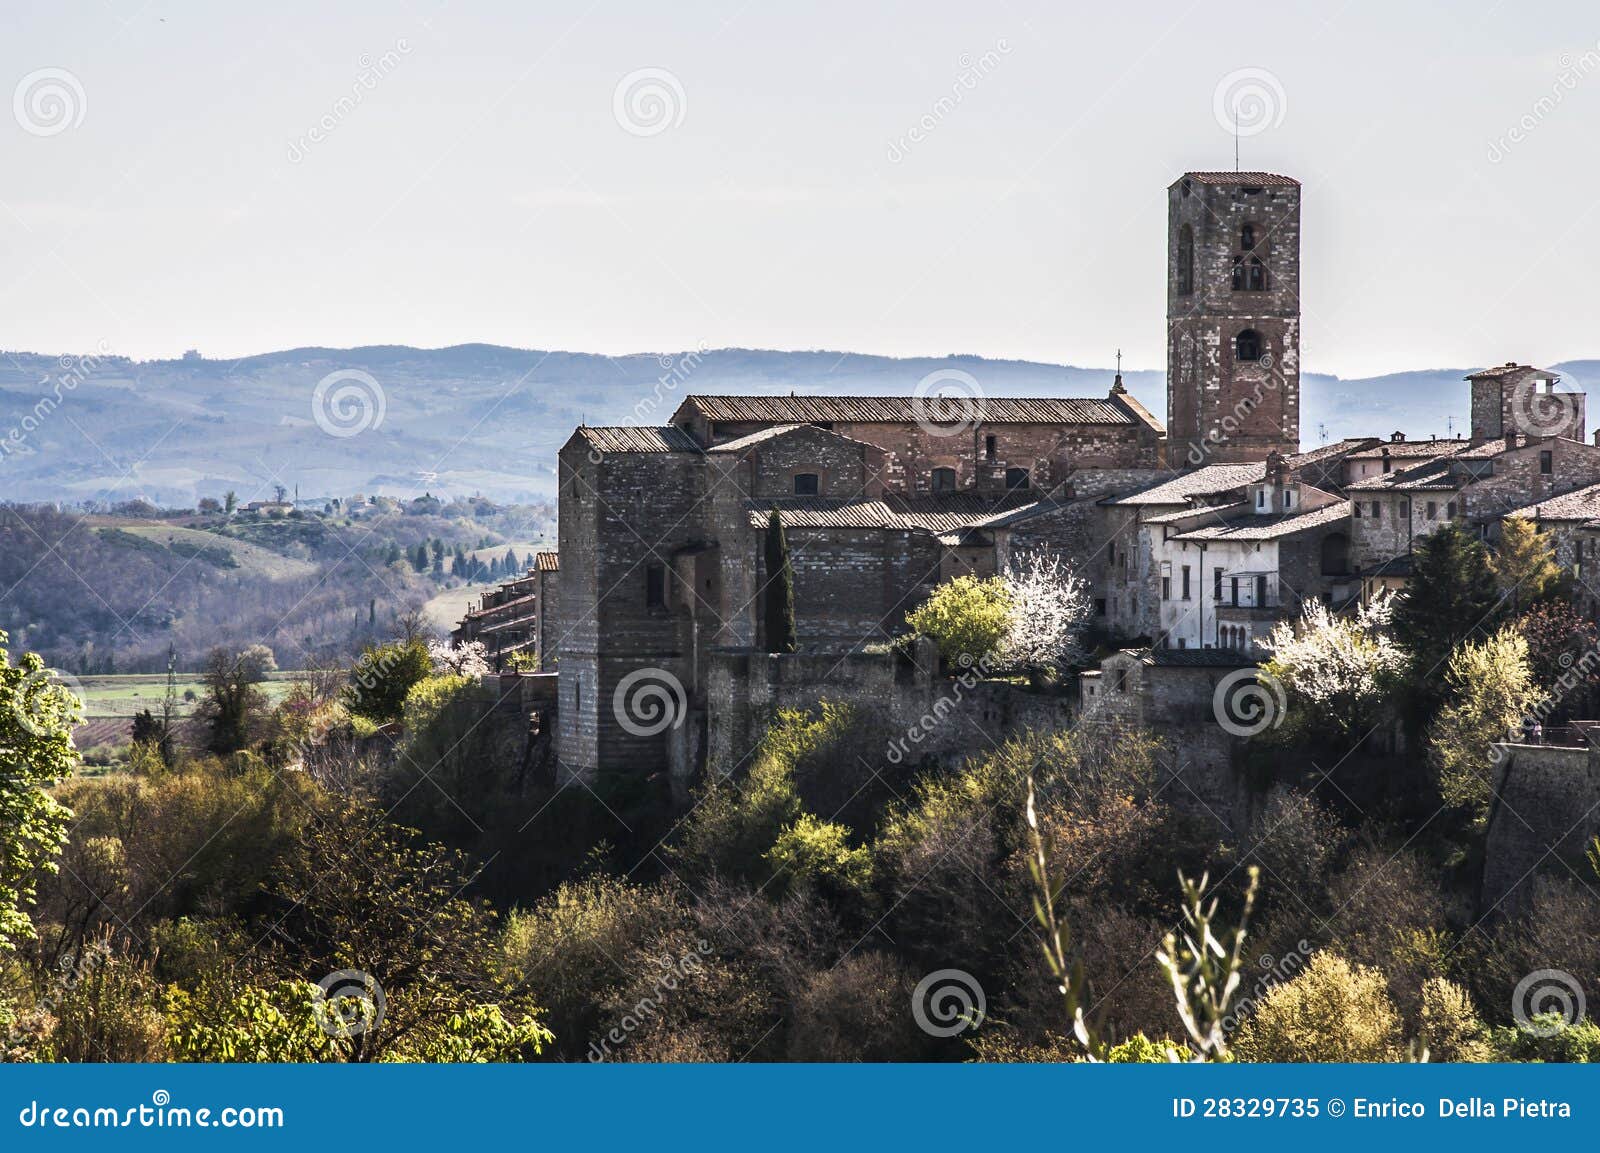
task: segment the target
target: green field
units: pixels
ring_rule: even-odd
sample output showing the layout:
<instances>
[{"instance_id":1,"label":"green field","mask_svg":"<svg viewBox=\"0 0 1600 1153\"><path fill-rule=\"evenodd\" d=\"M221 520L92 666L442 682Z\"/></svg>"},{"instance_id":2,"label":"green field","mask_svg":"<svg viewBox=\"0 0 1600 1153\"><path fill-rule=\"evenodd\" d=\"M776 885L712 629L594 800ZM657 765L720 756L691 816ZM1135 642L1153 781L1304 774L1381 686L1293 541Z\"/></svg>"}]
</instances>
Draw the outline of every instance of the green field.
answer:
<instances>
[{"instance_id":1,"label":"green field","mask_svg":"<svg viewBox=\"0 0 1600 1153\"><path fill-rule=\"evenodd\" d=\"M159 711L166 693L166 674L131 674L81 677L75 680L82 690L85 720L128 719L143 709ZM191 714L205 691L203 682L191 674L179 674L176 684L179 714L184 717ZM269 673L269 680L262 688L270 701L276 703L286 695L290 684L299 674L292 670ZM185 699L185 693L193 693L193 699Z\"/></svg>"}]
</instances>

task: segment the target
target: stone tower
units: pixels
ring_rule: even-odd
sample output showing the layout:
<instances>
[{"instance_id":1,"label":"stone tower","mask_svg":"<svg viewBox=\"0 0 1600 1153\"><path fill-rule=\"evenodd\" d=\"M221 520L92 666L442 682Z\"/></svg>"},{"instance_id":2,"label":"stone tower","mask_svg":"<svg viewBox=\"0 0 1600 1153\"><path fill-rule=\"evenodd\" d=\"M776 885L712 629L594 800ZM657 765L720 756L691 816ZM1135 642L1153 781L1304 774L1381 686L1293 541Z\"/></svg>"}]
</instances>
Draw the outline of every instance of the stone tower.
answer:
<instances>
[{"instance_id":1,"label":"stone tower","mask_svg":"<svg viewBox=\"0 0 1600 1153\"><path fill-rule=\"evenodd\" d=\"M1169 465L1186 469L1209 463L1262 460L1272 451L1291 454L1299 450L1300 183L1292 178L1261 172L1190 172L1169 187L1167 388Z\"/></svg>"}]
</instances>

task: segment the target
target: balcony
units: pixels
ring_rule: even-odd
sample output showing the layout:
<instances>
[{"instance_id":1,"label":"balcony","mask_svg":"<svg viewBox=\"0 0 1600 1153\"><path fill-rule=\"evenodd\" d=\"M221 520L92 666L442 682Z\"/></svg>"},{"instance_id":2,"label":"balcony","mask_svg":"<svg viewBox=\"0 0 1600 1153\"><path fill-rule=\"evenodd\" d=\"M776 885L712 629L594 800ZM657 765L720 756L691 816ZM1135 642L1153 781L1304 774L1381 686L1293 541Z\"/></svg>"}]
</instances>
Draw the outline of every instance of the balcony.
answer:
<instances>
[{"instance_id":1,"label":"balcony","mask_svg":"<svg viewBox=\"0 0 1600 1153\"><path fill-rule=\"evenodd\" d=\"M1280 606L1278 576L1277 572L1240 572L1223 574L1220 589L1220 596L1215 599L1219 616L1231 609L1275 612Z\"/></svg>"}]
</instances>

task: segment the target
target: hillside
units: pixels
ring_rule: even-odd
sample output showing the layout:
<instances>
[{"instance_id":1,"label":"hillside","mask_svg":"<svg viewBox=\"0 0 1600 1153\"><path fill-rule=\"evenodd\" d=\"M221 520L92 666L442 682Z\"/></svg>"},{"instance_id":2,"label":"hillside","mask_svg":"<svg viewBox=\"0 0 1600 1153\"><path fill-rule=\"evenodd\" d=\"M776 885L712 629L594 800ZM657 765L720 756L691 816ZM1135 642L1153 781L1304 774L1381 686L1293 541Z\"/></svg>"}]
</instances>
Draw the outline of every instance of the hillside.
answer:
<instances>
[{"instance_id":1,"label":"hillside","mask_svg":"<svg viewBox=\"0 0 1600 1153\"><path fill-rule=\"evenodd\" d=\"M411 496L427 489L450 497L479 493L504 502L553 496L555 454L577 423L663 423L687 392L906 394L936 368L967 371L989 395L1102 394L1110 385L1112 370L962 356L902 359L825 351L786 352L737 349L623 357L466 345L434 350L389 346L347 349L303 348L232 360L138 361L101 357L79 381L72 358L15 353L0 361L0 474L9 500L145 499L183 507L234 489L242 502L268 497L277 483L308 498L359 492ZM1302 424L1305 442L1401 429L1416 437L1460 431L1467 413L1462 367L1350 380L1312 373L1303 379ZM379 383L382 403L348 408L347 418L368 427L354 435L333 436L319 424L314 398L319 380L340 370L361 370ZM1165 414L1163 373L1126 372L1129 389L1155 413ZM1600 360L1555 365L1574 386L1600 380ZM324 404L323 423L339 426Z\"/></svg>"}]
</instances>

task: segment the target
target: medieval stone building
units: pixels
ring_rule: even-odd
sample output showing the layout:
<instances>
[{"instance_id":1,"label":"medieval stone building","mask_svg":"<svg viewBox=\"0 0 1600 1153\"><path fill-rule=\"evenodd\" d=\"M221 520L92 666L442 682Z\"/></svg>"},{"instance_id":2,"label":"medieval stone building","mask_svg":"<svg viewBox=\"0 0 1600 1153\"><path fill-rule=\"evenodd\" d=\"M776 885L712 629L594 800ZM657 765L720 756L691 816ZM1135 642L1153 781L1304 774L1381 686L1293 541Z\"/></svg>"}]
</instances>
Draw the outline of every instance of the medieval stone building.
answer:
<instances>
[{"instance_id":1,"label":"medieval stone building","mask_svg":"<svg viewBox=\"0 0 1600 1153\"><path fill-rule=\"evenodd\" d=\"M1504 514L1561 519L1568 564L1600 556L1600 448L1586 444L1583 394L1555 391L1556 375L1516 364L1471 375L1473 438L1408 442L1402 433L1356 438L1299 451L1300 184L1270 173L1188 172L1168 189L1167 429L1124 390L1119 376L1103 396L1043 399L972 396L687 396L664 426L577 428L559 455L560 592L540 591L535 629L545 669L558 660L557 775L592 783L611 773L685 780L710 760L735 769L742 741L765 723L751 711L805 700L827 684L904 712L929 692L925 669L908 682L874 650L904 629L905 614L943 579L999 572L1025 550L1060 554L1090 583L1098 629L1129 649L1082 683L1109 717L1134 698L1158 712L1183 706L1200 725L1210 682L1259 658L1262 636L1313 598L1340 608L1373 584L1403 587L1416 539L1452 519L1490 535ZM776 512L787 540L799 653L768 654L766 533ZM462 634L511 637L530 594L518 583L463 622ZM996 698L991 720L1030 714ZM1221 745L1202 759L1223 764Z\"/></svg>"},{"instance_id":2,"label":"medieval stone building","mask_svg":"<svg viewBox=\"0 0 1600 1153\"><path fill-rule=\"evenodd\" d=\"M1169 460L1183 468L1215 461L1263 460L1271 450L1293 455L1299 449L1300 315L1300 184L1292 178L1263 172L1190 172L1168 188L1167 352Z\"/></svg>"}]
</instances>

